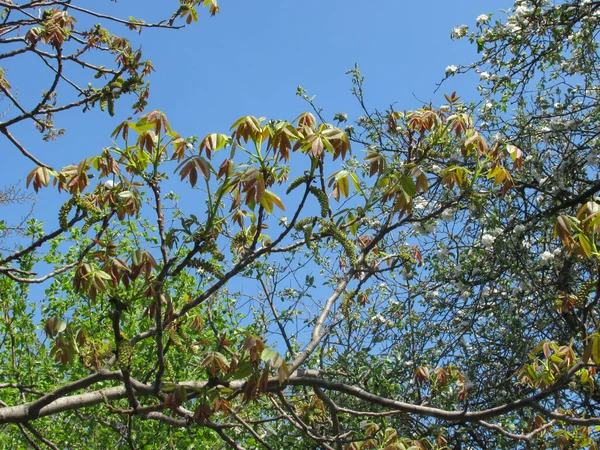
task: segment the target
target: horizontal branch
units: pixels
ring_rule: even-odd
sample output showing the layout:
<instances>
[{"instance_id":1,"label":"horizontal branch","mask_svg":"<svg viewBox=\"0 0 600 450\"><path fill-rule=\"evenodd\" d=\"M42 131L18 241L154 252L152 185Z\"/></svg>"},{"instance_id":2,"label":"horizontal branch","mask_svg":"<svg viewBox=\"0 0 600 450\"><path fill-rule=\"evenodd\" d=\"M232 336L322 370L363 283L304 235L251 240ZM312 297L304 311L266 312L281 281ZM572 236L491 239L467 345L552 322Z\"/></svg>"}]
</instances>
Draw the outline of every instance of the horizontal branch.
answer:
<instances>
[{"instance_id":1,"label":"horizontal branch","mask_svg":"<svg viewBox=\"0 0 600 450\"><path fill-rule=\"evenodd\" d=\"M270 378L267 385L267 391L278 392L289 386L300 386L318 388L343 393L372 404L391 409L396 413L402 413L434 418L449 422L462 423L469 422L493 428L493 424L481 423L487 419L498 417L510 412L526 408L534 408L553 419L577 423L584 420L586 425L600 424L600 418L579 419L552 412L540 407L538 402L557 392L563 388L574 373L581 368L582 364L578 363L570 369L555 383L543 390L528 397L496 407L478 411L452 411L408 403L377 395L359 387L325 379L319 370L297 370L282 385L277 377ZM70 396L65 395L103 381L123 379L121 373L117 372L100 372L62 387L32 402L21 405L0 408L0 424L9 423L24 423L35 418L53 415L63 412L93 406L108 400L119 400L127 397L127 391L124 385ZM156 397L156 392L153 384L144 384L132 378L131 385L137 396ZM208 381L185 381L177 384L197 391L208 386ZM246 381L232 381L229 387L234 390L244 390Z\"/></svg>"}]
</instances>

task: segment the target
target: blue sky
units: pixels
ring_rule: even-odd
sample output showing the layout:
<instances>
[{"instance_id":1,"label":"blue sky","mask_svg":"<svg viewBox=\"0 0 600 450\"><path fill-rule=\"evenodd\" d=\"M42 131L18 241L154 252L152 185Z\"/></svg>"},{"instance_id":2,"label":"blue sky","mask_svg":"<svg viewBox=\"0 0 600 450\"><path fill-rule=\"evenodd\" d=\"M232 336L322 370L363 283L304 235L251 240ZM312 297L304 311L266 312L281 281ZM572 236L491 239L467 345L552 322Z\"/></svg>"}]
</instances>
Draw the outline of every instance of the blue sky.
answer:
<instances>
[{"instance_id":1,"label":"blue sky","mask_svg":"<svg viewBox=\"0 0 600 450\"><path fill-rule=\"evenodd\" d=\"M455 90L465 99L476 100L477 78L471 75L452 78L435 94L436 85L443 79L447 65L467 64L477 59L475 48L464 41L451 41L451 28L463 24L474 26L477 15L509 7L509 2L478 0L405 2L398 0L305 0L299 3L283 0L242 1L220 0L221 13L212 19L204 10L199 15L199 22L182 30L144 30L139 39L131 31L128 36L142 44L144 56L152 61L157 71L151 76L152 92L147 112L158 108L165 112L173 128L183 136L196 135L200 137L212 132L228 133L230 125L243 114L291 120L310 107L295 92L301 85L322 109L325 119L331 120L336 112L347 112L350 124L362 114L358 104L351 94L351 78L346 73L357 62L365 78L367 107L385 109L391 104L398 110L419 108L423 103L444 104L443 93ZM79 108L57 116L57 126L66 128L66 134L55 142L45 143L30 123L15 126L10 131L36 156L53 167L60 168L101 152L102 148L111 145L110 135L115 127L131 114L129 99L122 99L113 118L98 109L82 114ZM36 102L51 74L32 58L24 57L0 61L23 104ZM168 15L177 2L160 0L110 2L105 0L93 5L108 14L158 20ZM26 176L34 166L0 135L2 154L0 187L15 184L24 190ZM67 200L67 194L57 195L54 189L45 189L38 194L33 217L46 222L46 231L57 229L57 209ZM29 204L0 208L0 218L15 224L29 209ZM43 287L35 286L32 297L41 296ZM126 33L121 26L110 26L114 33ZM73 78L85 75L75 67ZM362 149L355 147L353 152L358 155ZM7 103L1 102L0 112Z\"/></svg>"},{"instance_id":2,"label":"blue sky","mask_svg":"<svg viewBox=\"0 0 600 450\"><path fill-rule=\"evenodd\" d=\"M460 24L474 25L477 15L508 7L509 3L485 0L403 2L390 0L311 0L292 2L283 0L241 1L221 0L221 13L213 18L202 10L198 22L182 30L145 30L139 38L145 57L152 61L157 70L151 77L152 91L148 110L159 109L165 111L174 129L184 136L205 134L216 131L227 133L231 123L241 116L250 115L291 120L310 107L295 94L298 85L302 85L324 111L325 118L331 120L335 112L347 112L351 122L361 114L357 103L350 94L351 82L346 72L357 62L366 78L365 88L368 107L383 109L393 103L396 109L415 109L424 102L443 103L443 93L455 90L466 98L476 99L476 78L469 76L453 78L435 94L436 84L444 77L445 67L451 64L469 63L477 57L473 46L450 39L451 28ZM115 126L131 114L126 98L117 108L114 118L97 110L83 114L77 109L57 116L57 124L67 129L65 136L52 143L44 143L29 122L13 128L13 133L31 152L50 165L59 168L100 152L103 147L111 144L110 135ZM8 78L19 93L19 99L25 103L39 98L42 80L49 75L28 58L3 60ZM144 2L104 2L97 7L110 14L150 19L162 17L176 3L153 0ZM17 183L24 187L26 174L34 167L4 140L1 173L4 185ZM35 211L38 218L55 221L56 208L65 201L48 192L42 192ZM4 210L1 215L6 219L18 218L18 209ZM122 27L113 27L114 32L123 32Z\"/></svg>"}]
</instances>

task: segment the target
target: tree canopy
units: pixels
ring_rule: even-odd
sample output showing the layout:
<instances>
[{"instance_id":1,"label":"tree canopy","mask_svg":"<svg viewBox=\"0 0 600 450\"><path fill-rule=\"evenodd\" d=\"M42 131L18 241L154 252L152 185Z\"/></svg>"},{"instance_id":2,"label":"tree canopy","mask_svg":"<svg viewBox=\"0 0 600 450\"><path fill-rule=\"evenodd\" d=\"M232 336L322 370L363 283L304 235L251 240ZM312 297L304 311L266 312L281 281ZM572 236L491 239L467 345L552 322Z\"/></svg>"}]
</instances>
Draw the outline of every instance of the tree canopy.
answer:
<instances>
[{"instance_id":1,"label":"tree canopy","mask_svg":"<svg viewBox=\"0 0 600 450\"><path fill-rule=\"evenodd\" d=\"M25 183L32 190L53 189L62 195L55 230L33 218L19 228L26 240L1 229L4 247L0 252L0 443L6 448L131 448L336 449L597 448L600 402L595 383L600 362L598 231L600 226L598 30L600 26L600 1L519 1L505 12L479 15L474 26L452 29L452 38L471 40L481 58L471 65L446 67L446 78L476 73L482 100L465 104L458 93L440 94L440 103L409 111L401 109L372 110L365 107L364 78L357 66L349 72L353 95L364 110L362 117L326 116L301 87L309 110L292 120L242 116L227 130L212 131L202 137L182 136L161 110L145 111L151 65L127 40L98 25L86 30L77 27L86 17L139 29L192 24L204 5L212 16L219 11L216 1L181 1L174 13L158 23L108 16L65 1L18 3L1 0L4 59L31 52L55 73L42 99L25 106L14 93L13 80L1 76L0 89L12 107L0 120L0 132L34 165ZM118 124L102 152L60 169L47 165L10 132L18 122L32 121L48 140L61 135L52 118L66 109L99 107L111 114L124 94L133 94L135 115ZM71 65L83 66L96 82L69 76ZM43 301L31 301L34 289L44 289ZM18 198L6 191L2 204Z\"/></svg>"}]
</instances>

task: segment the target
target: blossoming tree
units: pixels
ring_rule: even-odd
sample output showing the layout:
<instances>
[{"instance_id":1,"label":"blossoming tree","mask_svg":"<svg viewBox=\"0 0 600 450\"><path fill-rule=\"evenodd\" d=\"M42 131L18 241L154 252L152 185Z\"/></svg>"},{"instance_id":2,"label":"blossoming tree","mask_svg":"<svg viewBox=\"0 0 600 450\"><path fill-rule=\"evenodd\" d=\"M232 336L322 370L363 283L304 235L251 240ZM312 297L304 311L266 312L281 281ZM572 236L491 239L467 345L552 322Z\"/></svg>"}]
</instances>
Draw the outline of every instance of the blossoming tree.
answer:
<instances>
[{"instance_id":1,"label":"blossoming tree","mask_svg":"<svg viewBox=\"0 0 600 450\"><path fill-rule=\"evenodd\" d=\"M244 116L226 133L211 133L200 139L179 135L159 110L122 122L113 132L114 144L98 155L57 171L40 164L27 178L33 189L56 189L64 194L56 231L31 221L29 245L0 256L2 315L0 443L11 448L26 440L33 446L105 448L117 444L137 448L218 448L432 449L437 448L597 448L600 403L595 389L600 353L597 304L599 297L596 237L600 209L596 203L598 166L596 40L600 3L575 1L555 5L539 1L518 2L503 18L481 15L474 33L460 26L452 36L474 41L482 59L469 67L449 66L447 76L470 70L480 74L483 100L480 105L464 105L455 93L446 95L444 105L411 111L369 111L348 127L341 113L329 124L316 110L289 121ZM47 281L43 304L28 303L29 286ZM364 106L362 74L351 70L354 96ZM193 212L182 206L184 199L196 201Z\"/></svg>"}]
</instances>

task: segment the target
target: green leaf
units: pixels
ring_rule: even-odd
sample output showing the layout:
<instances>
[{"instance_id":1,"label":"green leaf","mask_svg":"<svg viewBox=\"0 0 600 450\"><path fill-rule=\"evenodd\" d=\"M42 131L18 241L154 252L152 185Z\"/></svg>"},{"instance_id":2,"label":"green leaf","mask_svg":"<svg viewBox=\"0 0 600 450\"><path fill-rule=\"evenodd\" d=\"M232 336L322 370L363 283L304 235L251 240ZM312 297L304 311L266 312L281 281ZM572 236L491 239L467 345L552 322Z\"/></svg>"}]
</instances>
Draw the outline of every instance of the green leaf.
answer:
<instances>
[{"instance_id":1,"label":"green leaf","mask_svg":"<svg viewBox=\"0 0 600 450\"><path fill-rule=\"evenodd\" d=\"M578 239L580 243L581 247L585 254L588 259L592 254L593 250L592 249L592 244L590 240L587 235L581 233L578 235Z\"/></svg>"},{"instance_id":2,"label":"green leaf","mask_svg":"<svg viewBox=\"0 0 600 450\"><path fill-rule=\"evenodd\" d=\"M400 182L401 180L401 185L403 190L411 197L415 196L417 192L416 188L416 184L411 176L402 176Z\"/></svg>"},{"instance_id":3,"label":"green leaf","mask_svg":"<svg viewBox=\"0 0 600 450\"><path fill-rule=\"evenodd\" d=\"M261 353L261 360L268 362L273 358L277 357L280 354L274 350L267 348L265 348Z\"/></svg>"}]
</instances>

